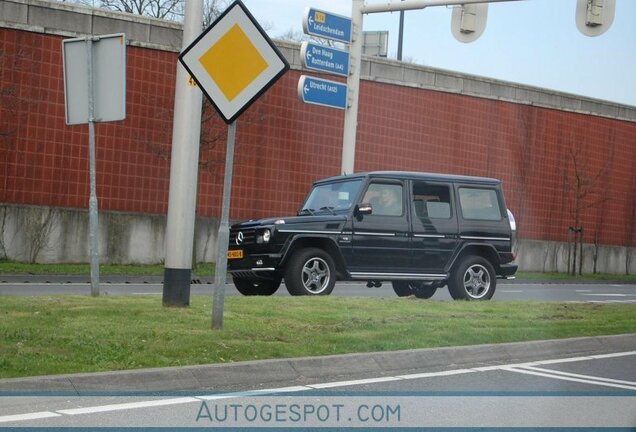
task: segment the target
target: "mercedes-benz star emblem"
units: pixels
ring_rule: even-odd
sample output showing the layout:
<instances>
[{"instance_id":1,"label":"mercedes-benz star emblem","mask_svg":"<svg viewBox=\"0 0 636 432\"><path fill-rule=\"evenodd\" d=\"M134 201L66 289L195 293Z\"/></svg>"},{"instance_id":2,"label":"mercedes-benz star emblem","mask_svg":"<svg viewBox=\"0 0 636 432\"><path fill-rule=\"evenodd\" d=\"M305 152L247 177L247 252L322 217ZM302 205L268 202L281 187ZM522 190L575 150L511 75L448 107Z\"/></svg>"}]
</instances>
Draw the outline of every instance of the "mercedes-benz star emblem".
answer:
<instances>
[{"instance_id":1,"label":"mercedes-benz star emblem","mask_svg":"<svg viewBox=\"0 0 636 432\"><path fill-rule=\"evenodd\" d=\"M237 245L241 245L243 243L244 239L244 234L241 232L240 231L237 235L236 239L235 241Z\"/></svg>"}]
</instances>

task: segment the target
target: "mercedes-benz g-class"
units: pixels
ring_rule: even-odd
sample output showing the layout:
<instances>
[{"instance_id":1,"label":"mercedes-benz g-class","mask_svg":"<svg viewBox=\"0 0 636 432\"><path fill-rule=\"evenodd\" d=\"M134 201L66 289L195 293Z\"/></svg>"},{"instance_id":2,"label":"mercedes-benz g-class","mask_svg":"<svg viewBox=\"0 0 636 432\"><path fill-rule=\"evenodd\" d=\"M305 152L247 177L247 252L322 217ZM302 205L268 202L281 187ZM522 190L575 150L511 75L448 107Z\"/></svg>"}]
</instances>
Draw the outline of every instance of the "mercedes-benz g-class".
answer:
<instances>
[{"instance_id":1,"label":"mercedes-benz g-class","mask_svg":"<svg viewBox=\"0 0 636 432\"><path fill-rule=\"evenodd\" d=\"M240 223L231 227L228 254L228 270L238 291L245 295L271 295L278 289L283 279L290 295L326 295L331 293L337 281L366 281L368 287L379 287L384 282L390 282L397 296L415 295L420 298L430 298L439 287L447 286L453 299L484 300L491 299L495 291L497 278L511 278L517 270L513 253L516 231L515 218L507 208L499 179L406 172L369 172L317 180L296 216L272 218Z\"/></svg>"}]
</instances>

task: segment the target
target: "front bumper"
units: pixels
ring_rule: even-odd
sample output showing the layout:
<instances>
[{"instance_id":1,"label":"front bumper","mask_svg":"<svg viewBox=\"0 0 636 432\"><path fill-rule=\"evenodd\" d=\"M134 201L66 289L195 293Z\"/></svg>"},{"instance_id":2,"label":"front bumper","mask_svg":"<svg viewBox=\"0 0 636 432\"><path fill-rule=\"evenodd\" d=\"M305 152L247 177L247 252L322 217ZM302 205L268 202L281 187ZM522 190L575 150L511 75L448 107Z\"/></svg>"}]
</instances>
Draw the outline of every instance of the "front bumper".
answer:
<instances>
[{"instance_id":1,"label":"front bumper","mask_svg":"<svg viewBox=\"0 0 636 432\"><path fill-rule=\"evenodd\" d=\"M241 259L234 259L228 260L228 271L232 276L236 277L254 279L271 279L279 276L277 269L281 258L281 254L256 254L252 255L249 255Z\"/></svg>"}]
</instances>

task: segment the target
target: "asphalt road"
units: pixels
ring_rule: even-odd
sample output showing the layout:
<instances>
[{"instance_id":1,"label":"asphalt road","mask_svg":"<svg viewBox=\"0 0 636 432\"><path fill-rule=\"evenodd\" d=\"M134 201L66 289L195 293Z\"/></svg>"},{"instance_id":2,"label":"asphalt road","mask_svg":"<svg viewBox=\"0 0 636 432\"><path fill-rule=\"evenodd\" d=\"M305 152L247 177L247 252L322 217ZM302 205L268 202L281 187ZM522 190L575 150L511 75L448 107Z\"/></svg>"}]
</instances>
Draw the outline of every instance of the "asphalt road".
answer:
<instances>
[{"instance_id":1,"label":"asphalt road","mask_svg":"<svg viewBox=\"0 0 636 432\"><path fill-rule=\"evenodd\" d=\"M543 282L499 281L493 300L518 300L620 303L636 303L636 284L620 283L565 283ZM89 295L91 290L86 277L66 277L56 276L50 277L36 276L0 276L0 295L18 295L29 296L66 294ZM104 278L105 282L100 284L100 295L132 295L161 294L164 288L160 280L154 279L133 278L125 282L120 278ZM332 295L351 297L355 296L368 297L395 297L389 282L379 288L369 288L363 283L338 282ZM213 295L214 285L205 281L191 285L191 295ZM440 288L432 298L434 300L451 300L447 288ZM226 288L227 296L240 295L231 283ZM289 296L283 283L275 295Z\"/></svg>"},{"instance_id":2,"label":"asphalt road","mask_svg":"<svg viewBox=\"0 0 636 432\"><path fill-rule=\"evenodd\" d=\"M299 373L307 364L290 362L292 372L286 380L281 373L274 387L260 387L259 383L277 363L261 362L264 373L259 376L256 362L252 362L254 381L244 380L241 391L226 392L214 390L156 395L107 394L88 393L82 396L67 394L52 395L41 393L28 396L0 393L0 426L5 427L189 427L210 428L273 427L277 429L307 427L353 428L446 427L467 428L520 427L611 427L632 431L636 424L636 339L632 336L507 345L503 350L498 346L456 348L382 354L375 362L392 361L410 363L406 356L421 356L421 366L401 372L399 366L389 373L369 373L369 359L366 355L336 356L323 360L339 363L338 367L325 363L337 375L308 378ZM439 357L454 358L445 366L433 365ZM311 359L311 366L320 365L320 359ZM343 367L353 373L343 377ZM102 379L105 384L109 376L102 374ZM354 373L357 367L367 373Z\"/></svg>"}]
</instances>

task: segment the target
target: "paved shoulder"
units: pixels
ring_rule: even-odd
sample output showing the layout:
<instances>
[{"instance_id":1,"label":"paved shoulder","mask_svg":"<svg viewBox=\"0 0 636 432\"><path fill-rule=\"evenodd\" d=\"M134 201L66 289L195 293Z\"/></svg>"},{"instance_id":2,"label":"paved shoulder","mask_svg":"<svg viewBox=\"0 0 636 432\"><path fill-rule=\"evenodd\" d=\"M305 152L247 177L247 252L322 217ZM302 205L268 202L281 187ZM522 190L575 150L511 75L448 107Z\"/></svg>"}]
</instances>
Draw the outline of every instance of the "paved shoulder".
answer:
<instances>
[{"instance_id":1,"label":"paved shoulder","mask_svg":"<svg viewBox=\"0 0 636 432\"><path fill-rule=\"evenodd\" d=\"M280 384L304 385L319 381L363 378L370 375L376 376L414 373L418 371L433 371L461 367L479 367L552 358L599 355L609 353L631 351L636 350L636 334L514 343L370 353L243 362L224 364L149 369L96 373L49 376L0 380L0 392L45 391L55 391L72 393L114 391L154 391L249 390L270 387Z\"/></svg>"}]
</instances>

